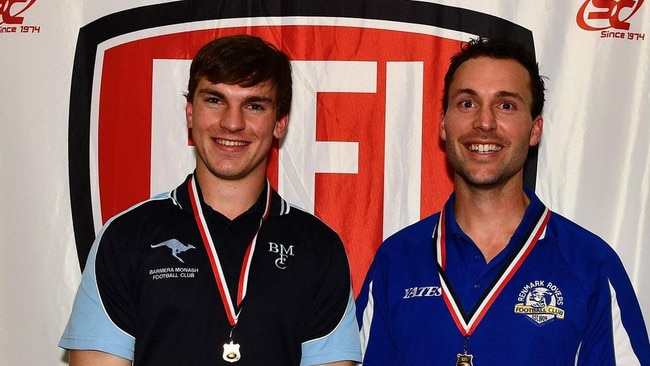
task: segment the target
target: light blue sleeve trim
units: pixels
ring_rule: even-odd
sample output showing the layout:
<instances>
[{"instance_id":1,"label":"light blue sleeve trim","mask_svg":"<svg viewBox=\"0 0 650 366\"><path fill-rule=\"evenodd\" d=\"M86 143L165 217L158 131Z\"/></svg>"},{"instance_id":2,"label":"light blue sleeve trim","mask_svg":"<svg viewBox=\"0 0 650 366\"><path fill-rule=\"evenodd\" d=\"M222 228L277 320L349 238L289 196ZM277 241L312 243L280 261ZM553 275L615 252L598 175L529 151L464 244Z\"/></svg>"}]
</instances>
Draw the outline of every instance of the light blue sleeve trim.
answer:
<instances>
[{"instance_id":1,"label":"light blue sleeve trim","mask_svg":"<svg viewBox=\"0 0 650 366\"><path fill-rule=\"evenodd\" d=\"M93 350L106 352L133 361L134 355L135 338L119 328L113 323L103 307L96 282L95 263L98 247L105 229L102 229L92 246L82 278L81 283L77 292L70 318L59 342L59 347L70 350Z\"/></svg>"},{"instance_id":2,"label":"light blue sleeve trim","mask_svg":"<svg viewBox=\"0 0 650 366\"><path fill-rule=\"evenodd\" d=\"M300 365L303 366L316 365L333 362L349 360L361 363L361 352L358 326L355 313L356 313L352 290L350 290L350 294L346 310L344 315L337 327L329 334L321 338L302 343L302 357Z\"/></svg>"}]
</instances>

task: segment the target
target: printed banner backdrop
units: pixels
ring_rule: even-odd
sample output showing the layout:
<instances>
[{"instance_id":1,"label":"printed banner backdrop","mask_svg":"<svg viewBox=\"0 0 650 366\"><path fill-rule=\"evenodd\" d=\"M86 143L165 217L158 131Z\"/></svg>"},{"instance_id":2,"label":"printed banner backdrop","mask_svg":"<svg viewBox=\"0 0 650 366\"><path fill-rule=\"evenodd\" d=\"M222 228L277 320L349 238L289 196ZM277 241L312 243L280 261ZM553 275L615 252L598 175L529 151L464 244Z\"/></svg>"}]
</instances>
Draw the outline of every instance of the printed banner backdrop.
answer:
<instances>
[{"instance_id":1,"label":"printed banner backdrop","mask_svg":"<svg viewBox=\"0 0 650 366\"><path fill-rule=\"evenodd\" d=\"M65 353L55 346L67 320L88 250L96 232L109 217L154 194L174 188L193 168L194 153L185 128L184 101L189 63L199 46L216 37L239 33L258 35L291 55L294 75L294 95L288 135L274 152L267 171L272 183L286 199L320 217L342 235L349 255L355 293L359 288L374 252L382 239L406 225L439 210L452 188L437 130L443 77L449 57L470 37L508 34L522 41L535 52L547 81L544 138L526 164L526 181L549 207L581 224L607 240L620 255L637 290L646 318L650 317L650 270L642 264L650 258L650 122L650 49L645 36L650 30L650 6L641 1L556 0L543 2L471 1L280 1L128 1L94 2L71 0L59 5L41 0L0 0L0 31L2 95L2 196L4 208L0 222L2 261L0 363L15 365L66 364Z\"/></svg>"}]
</instances>

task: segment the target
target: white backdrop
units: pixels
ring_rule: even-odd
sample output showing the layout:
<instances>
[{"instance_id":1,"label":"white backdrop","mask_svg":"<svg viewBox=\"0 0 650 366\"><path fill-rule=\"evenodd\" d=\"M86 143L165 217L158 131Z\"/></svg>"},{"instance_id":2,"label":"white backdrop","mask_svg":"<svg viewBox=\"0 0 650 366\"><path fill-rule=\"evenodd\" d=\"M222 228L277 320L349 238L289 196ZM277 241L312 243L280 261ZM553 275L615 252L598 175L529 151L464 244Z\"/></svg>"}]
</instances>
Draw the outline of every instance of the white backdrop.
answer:
<instances>
[{"instance_id":1,"label":"white backdrop","mask_svg":"<svg viewBox=\"0 0 650 366\"><path fill-rule=\"evenodd\" d=\"M631 9L597 9L590 0L513 1L500 0L477 1L435 1L435 3L465 8L511 21L532 31L542 74L548 76L544 134L539 151L536 192L549 207L583 225L608 241L620 255L636 288L646 319L650 318L650 270L646 263L650 258L650 41L644 37L650 32L650 4L642 4L636 13L629 17ZM106 15L130 8L165 2L137 0L90 1L70 0L63 2L33 0L24 2L1 1L0 38L0 122L3 128L0 138L0 198L2 205L0 222L0 365L65 365L64 354L56 345L66 322L80 277L71 212L68 166L68 112L75 46L80 28ZM588 12L604 12L616 16L599 20L586 18ZM628 22L629 29L623 29L611 19ZM17 16L22 17L22 24L13 25ZM585 30L585 25L606 30Z\"/></svg>"}]
</instances>

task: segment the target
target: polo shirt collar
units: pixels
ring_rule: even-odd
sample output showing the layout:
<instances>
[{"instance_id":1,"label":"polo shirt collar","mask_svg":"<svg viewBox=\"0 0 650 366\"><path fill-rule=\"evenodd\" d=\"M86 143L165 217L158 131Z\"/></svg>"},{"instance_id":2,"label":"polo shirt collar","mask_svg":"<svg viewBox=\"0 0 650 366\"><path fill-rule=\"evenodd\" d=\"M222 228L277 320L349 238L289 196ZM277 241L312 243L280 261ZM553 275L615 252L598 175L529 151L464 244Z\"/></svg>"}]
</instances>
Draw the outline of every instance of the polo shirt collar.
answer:
<instances>
[{"instance_id":1,"label":"polo shirt collar","mask_svg":"<svg viewBox=\"0 0 650 366\"><path fill-rule=\"evenodd\" d=\"M528 235L537 223L540 211L544 209L545 206L532 190L524 186L524 193L529 197L530 202L519 225L518 226L513 235L510 242L517 242ZM454 191L445 204L444 208L446 217L445 228L447 234L456 237L469 238L462 230L459 226L455 218L454 206L456 195ZM513 241L512 239L518 239Z\"/></svg>"},{"instance_id":2,"label":"polo shirt collar","mask_svg":"<svg viewBox=\"0 0 650 366\"><path fill-rule=\"evenodd\" d=\"M269 188L271 191L271 208L269 213L269 217L274 217L281 216L288 213L290 210L290 206L272 187L267 179L266 184L260 195L258 197L256 202L243 214L254 213L261 216L264 211L266 203L267 191ZM177 188L170 192L169 196L180 209L192 216L193 214L188 187L189 180L193 179L193 174L189 174L186 178ZM203 199L200 188L197 183L197 188L202 206L206 205Z\"/></svg>"}]
</instances>

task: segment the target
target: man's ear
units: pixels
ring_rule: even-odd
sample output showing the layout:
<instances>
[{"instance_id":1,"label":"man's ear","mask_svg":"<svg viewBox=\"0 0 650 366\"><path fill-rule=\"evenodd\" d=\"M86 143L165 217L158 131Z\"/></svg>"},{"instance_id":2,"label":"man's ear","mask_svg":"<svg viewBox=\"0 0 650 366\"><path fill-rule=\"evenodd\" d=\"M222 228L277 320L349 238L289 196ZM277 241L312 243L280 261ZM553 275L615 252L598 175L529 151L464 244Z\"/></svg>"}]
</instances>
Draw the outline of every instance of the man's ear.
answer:
<instances>
[{"instance_id":1,"label":"man's ear","mask_svg":"<svg viewBox=\"0 0 650 366\"><path fill-rule=\"evenodd\" d=\"M193 107L192 102L188 101L187 101L185 109L185 113L186 119L187 128L190 129L192 128L193 121L192 116L193 118Z\"/></svg>"},{"instance_id":2,"label":"man's ear","mask_svg":"<svg viewBox=\"0 0 650 366\"><path fill-rule=\"evenodd\" d=\"M288 114L276 121L274 128L273 134L277 139L281 139L286 133L288 125Z\"/></svg>"},{"instance_id":3,"label":"man's ear","mask_svg":"<svg viewBox=\"0 0 650 366\"><path fill-rule=\"evenodd\" d=\"M533 120L533 122L530 139L529 144L529 146L534 146L538 144L541 140L543 129L543 118L541 115L539 116Z\"/></svg>"},{"instance_id":4,"label":"man's ear","mask_svg":"<svg viewBox=\"0 0 650 366\"><path fill-rule=\"evenodd\" d=\"M439 134L440 138L442 141L446 141L446 130L445 132L446 120L445 115L442 115L441 118L439 125Z\"/></svg>"}]
</instances>

